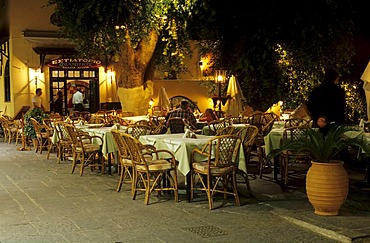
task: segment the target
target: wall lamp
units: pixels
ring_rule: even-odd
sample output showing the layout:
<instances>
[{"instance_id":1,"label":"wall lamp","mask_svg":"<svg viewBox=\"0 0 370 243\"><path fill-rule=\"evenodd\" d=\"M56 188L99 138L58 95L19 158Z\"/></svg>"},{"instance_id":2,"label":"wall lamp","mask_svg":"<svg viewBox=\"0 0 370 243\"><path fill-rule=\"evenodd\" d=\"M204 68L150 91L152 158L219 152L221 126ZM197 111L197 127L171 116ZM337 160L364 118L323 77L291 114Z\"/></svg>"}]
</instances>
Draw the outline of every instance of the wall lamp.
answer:
<instances>
[{"instance_id":1,"label":"wall lamp","mask_svg":"<svg viewBox=\"0 0 370 243\"><path fill-rule=\"evenodd\" d=\"M38 81L42 80L41 79L42 73L41 74L41 69L39 68L29 68L29 78L30 82L34 81L36 89L37 89L37 85Z\"/></svg>"}]
</instances>

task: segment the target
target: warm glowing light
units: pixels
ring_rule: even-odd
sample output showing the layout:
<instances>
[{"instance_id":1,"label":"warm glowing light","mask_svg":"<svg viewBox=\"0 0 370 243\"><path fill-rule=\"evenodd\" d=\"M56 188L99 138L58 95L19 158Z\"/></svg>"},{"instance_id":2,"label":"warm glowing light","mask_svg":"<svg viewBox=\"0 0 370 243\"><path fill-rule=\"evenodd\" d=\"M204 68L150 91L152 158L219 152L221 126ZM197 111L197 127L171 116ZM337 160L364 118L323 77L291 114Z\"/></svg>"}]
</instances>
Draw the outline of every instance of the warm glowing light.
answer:
<instances>
[{"instance_id":1,"label":"warm glowing light","mask_svg":"<svg viewBox=\"0 0 370 243\"><path fill-rule=\"evenodd\" d=\"M109 70L108 70L106 74L107 74L107 79L111 81L112 83L114 81L115 77L115 71Z\"/></svg>"},{"instance_id":2,"label":"warm glowing light","mask_svg":"<svg viewBox=\"0 0 370 243\"><path fill-rule=\"evenodd\" d=\"M226 78L226 71L224 70L216 70L215 73L215 82L218 83L224 83Z\"/></svg>"},{"instance_id":3,"label":"warm glowing light","mask_svg":"<svg viewBox=\"0 0 370 243\"><path fill-rule=\"evenodd\" d=\"M154 100L152 98L149 102L149 106L152 107L154 103Z\"/></svg>"},{"instance_id":4,"label":"warm glowing light","mask_svg":"<svg viewBox=\"0 0 370 243\"><path fill-rule=\"evenodd\" d=\"M41 75L42 77L41 69L39 68L29 68L29 79L30 81L34 81L36 87L37 89L37 82L42 79Z\"/></svg>"}]
</instances>

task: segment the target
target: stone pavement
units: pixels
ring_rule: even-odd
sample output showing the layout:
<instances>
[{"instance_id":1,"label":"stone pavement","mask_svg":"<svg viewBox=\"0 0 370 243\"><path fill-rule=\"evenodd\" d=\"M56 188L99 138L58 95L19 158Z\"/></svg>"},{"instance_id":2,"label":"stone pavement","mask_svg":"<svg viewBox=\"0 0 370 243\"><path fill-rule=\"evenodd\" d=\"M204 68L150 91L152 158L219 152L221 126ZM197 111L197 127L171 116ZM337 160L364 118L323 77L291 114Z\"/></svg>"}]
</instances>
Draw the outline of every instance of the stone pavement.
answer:
<instances>
[{"instance_id":1,"label":"stone pavement","mask_svg":"<svg viewBox=\"0 0 370 243\"><path fill-rule=\"evenodd\" d=\"M0 243L21 242L176 242L370 242L370 191L356 187L356 183L363 180L363 174L350 172L351 184L350 193L338 216L326 217L315 215L304 191L304 183L298 179L291 184L298 185L283 192L277 183L273 182L269 173L262 179L251 179L251 185L255 198L241 197L241 207L235 206L231 197L224 202L221 198L215 200L216 209L209 211L206 197L200 193L192 203L186 202L185 191L180 189L180 202L175 203L171 195L166 194L159 197L152 195L150 199L150 205L144 205L143 194L138 195L136 201L130 198L130 187L127 183L118 194L115 190L118 179L117 173L112 175L92 173L88 170L81 178L78 173L70 174L70 162L57 163L55 152L47 161L45 152L41 155L31 151L17 151L14 143L10 145L0 142ZM240 191L245 193L246 189L241 183Z\"/></svg>"}]
</instances>

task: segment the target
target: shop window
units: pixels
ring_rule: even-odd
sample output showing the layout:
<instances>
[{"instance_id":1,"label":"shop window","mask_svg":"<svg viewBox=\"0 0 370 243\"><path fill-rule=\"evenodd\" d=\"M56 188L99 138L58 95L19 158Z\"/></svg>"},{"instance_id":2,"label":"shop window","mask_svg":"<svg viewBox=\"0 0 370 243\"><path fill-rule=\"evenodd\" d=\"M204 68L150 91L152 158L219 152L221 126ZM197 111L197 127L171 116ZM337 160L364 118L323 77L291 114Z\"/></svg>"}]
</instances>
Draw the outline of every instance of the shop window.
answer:
<instances>
[{"instance_id":1,"label":"shop window","mask_svg":"<svg viewBox=\"0 0 370 243\"><path fill-rule=\"evenodd\" d=\"M8 59L5 66L4 79L4 94L5 102L9 102L11 101L11 97L10 76L9 63L9 59Z\"/></svg>"}]
</instances>

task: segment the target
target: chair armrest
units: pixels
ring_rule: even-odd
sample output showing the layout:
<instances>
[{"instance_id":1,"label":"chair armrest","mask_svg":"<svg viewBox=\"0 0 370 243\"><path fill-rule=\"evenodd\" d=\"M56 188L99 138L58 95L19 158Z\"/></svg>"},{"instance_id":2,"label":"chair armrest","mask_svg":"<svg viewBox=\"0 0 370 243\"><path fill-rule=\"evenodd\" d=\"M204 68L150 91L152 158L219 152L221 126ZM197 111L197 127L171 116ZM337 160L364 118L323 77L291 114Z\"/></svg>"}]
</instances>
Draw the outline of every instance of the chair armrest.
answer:
<instances>
[{"instance_id":1,"label":"chair armrest","mask_svg":"<svg viewBox=\"0 0 370 243\"><path fill-rule=\"evenodd\" d=\"M151 153L155 151L156 151L156 147L152 145L147 144L143 144L142 147L142 149L147 151Z\"/></svg>"},{"instance_id":2,"label":"chair armrest","mask_svg":"<svg viewBox=\"0 0 370 243\"><path fill-rule=\"evenodd\" d=\"M92 139L99 139L103 145L103 141L102 137L94 135L94 136L89 135L90 140L92 141Z\"/></svg>"},{"instance_id":3,"label":"chair armrest","mask_svg":"<svg viewBox=\"0 0 370 243\"><path fill-rule=\"evenodd\" d=\"M152 152L152 154L156 154L156 158L159 158L159 153L165 153L169 154L171 158L170 162L173 164L175 165L173 166L177 166L177 162L174 155L171 151L163 149L159 149L161 150L156 150Z\"/></svg>"},{"instance_id":4,"label":"chair armrest","mask_svg":"<svg viewBox=\"0 0 370 243\"><path fill-rule=\"evenodd\" d=\"M194 148L192 152L192 156L194 156L195 153L197 153L204 156L210 157L211 155L207 152L204 151L204 149L201 150L197 148Z\"/></svg>"}]
</instances>

